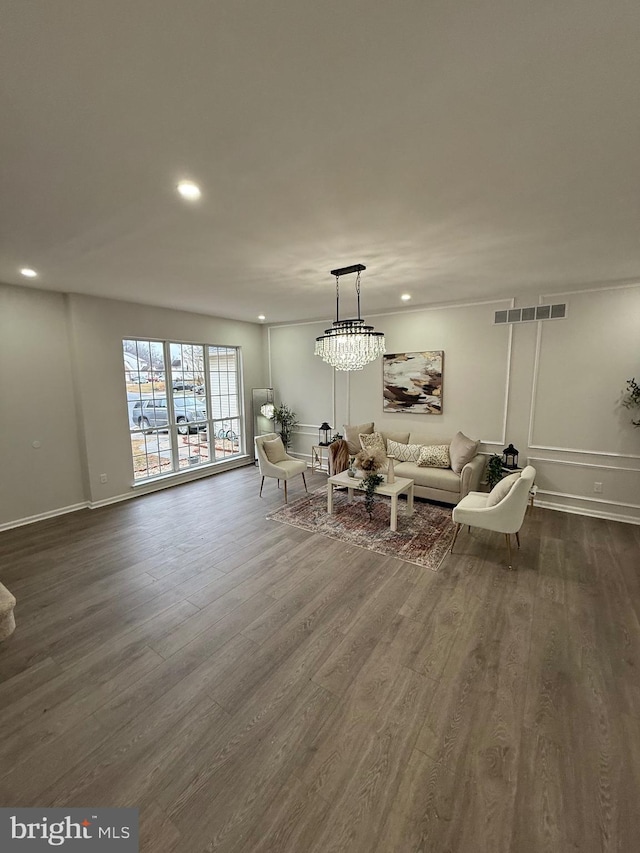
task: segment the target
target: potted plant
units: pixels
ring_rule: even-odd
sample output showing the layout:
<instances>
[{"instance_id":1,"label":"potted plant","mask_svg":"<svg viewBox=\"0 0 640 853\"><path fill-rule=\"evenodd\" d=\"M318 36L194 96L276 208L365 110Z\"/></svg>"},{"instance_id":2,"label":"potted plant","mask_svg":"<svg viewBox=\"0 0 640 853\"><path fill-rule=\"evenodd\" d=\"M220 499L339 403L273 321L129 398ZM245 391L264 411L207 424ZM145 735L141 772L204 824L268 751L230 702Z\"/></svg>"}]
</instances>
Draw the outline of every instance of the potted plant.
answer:
<instances>
[{"instance_id":1,"label":"potted plant","mask_svg":"<svg viewBox=\"0 0 640 853\"><path fill-rule=\"evenodd\" d=\"M372 520L373 516L374 497L376 488L384 482L384 477L380 474L374 471L366 474L362 481L364 488L365 501L364 499L365 508L369 515L370 520Z\"/></svg>"},{"instance_id":2,"label":"potted plant","mask_svg":"<svg viewBox=\"0 0 640 853\"><path fill-rule=\"evenodd\" d=\"M280 425L280 433L284 447L288 450L290 446L294 428L298 425L297 414L284 403L274 408L273 420Z\"/></svg>"},{"instance_id":3,"label":"potted plant","mask_svg":"<svg viewBox=\"0 0 640 853\"><path fill-rule=\"evenodd\" d=\"M384 463L384 456L380 451L369 448L364 448L355 456L355 465L365 473L362 482L365 498L364 505L371 521L373 514L374 496L377 487L384 482L384 477L378 472Z\"/></svg>"},{"instance_id":4,"label":"potted plant","mask_svg":"<svg viewBox=\"0 0 640 853\"><path fill-rule=\"evenodd\" d=\"M493 454L488 460L486 468L486 483L491 491L497 483L503 478L502 459L500 456Z\"/></svg>"}]
</instances>

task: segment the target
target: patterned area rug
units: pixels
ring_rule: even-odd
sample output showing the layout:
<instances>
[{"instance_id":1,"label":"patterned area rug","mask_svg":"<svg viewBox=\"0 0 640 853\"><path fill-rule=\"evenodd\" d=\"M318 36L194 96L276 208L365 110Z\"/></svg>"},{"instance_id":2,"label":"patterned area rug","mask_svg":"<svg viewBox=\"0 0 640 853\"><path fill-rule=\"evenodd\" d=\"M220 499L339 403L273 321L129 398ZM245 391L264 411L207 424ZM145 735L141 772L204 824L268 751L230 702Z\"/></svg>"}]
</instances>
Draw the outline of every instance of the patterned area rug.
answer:
<instances>
[{"instance_id":1,"label":"patterned area rug","mask_svg":"<svg viewBox=\"0 0 640 853\"><path fill-rule=\"evenodd\" d=\"M285 523L385 555L395 557L437 571L452 542L455 526L451 520L452 509L415 500L413 516L407 515L405 499L400 497L398 511L398 532L390 532L390 498L382 495L376 496L372 521L364 507L364 496L356 493L352 503L347 503L347 493L340 490L334 490L334 513L328 516L326 487L322 487L309 495L268 515L267 519Z\"/></svg>"}]
</instances>

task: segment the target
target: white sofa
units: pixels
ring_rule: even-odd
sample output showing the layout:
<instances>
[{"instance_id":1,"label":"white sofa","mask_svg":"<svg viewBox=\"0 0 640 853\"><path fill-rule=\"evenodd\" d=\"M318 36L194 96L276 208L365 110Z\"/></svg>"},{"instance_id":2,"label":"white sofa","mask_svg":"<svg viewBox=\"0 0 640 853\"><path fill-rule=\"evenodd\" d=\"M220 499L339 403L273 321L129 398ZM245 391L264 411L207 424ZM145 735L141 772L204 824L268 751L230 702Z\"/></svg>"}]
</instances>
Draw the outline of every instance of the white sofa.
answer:
<instances>
[{"instance_id":1,"label":"white sofa","mask_svg":"<svg viewBox=\"0 0 640 853\"><path fill-rule=\"evenodd\" d=\"M397 476L413 479L415 496L445 503L455 505L470 492L479 490L486 462L485 456L478 453L462 467L461 473L457 473L451 468L422 467L412 462L394 461L394 471ZM402 444L437 445L451 445L451 438L439 438L419 432L403 432L376 430L381 433L386 445L389 439ZM353 441L353 435L347 432L347 439ZM349 450L353 452L354 446L352 442Z\"/></svg>"}]
</instances>

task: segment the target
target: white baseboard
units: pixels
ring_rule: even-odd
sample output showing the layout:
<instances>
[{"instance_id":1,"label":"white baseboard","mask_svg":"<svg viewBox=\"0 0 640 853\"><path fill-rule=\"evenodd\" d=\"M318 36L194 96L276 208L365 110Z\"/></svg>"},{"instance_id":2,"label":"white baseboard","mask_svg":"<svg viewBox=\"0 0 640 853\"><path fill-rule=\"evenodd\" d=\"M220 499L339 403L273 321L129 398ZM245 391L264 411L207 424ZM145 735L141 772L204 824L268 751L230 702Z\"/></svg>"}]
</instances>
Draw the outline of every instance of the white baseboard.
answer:
<instances>
[{"instance_id":1,"label":"white baseboard","mask_svg":"<svg viewBox=\"0 0 640 853\"><path fill-rule=\"evenodd\" d=\"M640 518L615 512L607 511L595 506L583 507L556 503L542 499L536 497L535 504L536 507L573 514L622 522L631 524L640 525Z\"/></svg>"},{"instance_id":2,"label":"white baseboard","mask_svg":"<svg viewBox=\"0 0 640 853\"><path fill-rule=\"evenodd\" d=\"M102 500L87 503L90 509L95 509L156 492L174 486L181 485L231 470L253 465L255 460L245 455L241 457L235 457L228 461L223 461L213 466L208 466L200 468L187 469L182 472L183 476L178 475L158 478L149 482L133 484L130 492Z\"/></svg>"},{"instance_id":3,"label":"white baseboard","mask_svg":"<svg viewBox=\"0 0 640 853\"><path fill-rule=\"evenodd\" d=\"M28 525L51 518L84 509L94 509L118 503L158 491L175 485L179 485L229 470L255 464L250 456L243 455L227 462L221 462L214 467L210 466L201 470L192 469L184 472L185 476L176 478L164 478L138 485L129 492L98 501L87 501L4 523L0 525L0 532Z\"/></svg>"},{"instance_id":4,"label":"white baseboard","mask_svg":"<svg viewBox=\"0 0 640 853\"><path fill-rule=\"evenodd\" d=\"M152 485L143 491L137 490L95 502L82 502L31 516L10 521L0 525L0 532L29 525L41 521L84 509L93 509L117 503L147 494L170 486L164 481ZM535 501L535 506L546 509L631 524L640 525L640 517L630 515L602 508L603 503L586 507L580 506L574 503L570 504L559 503L552 500L545 500L542 496L543 492L539 491ZM243 460L242 465L235 464L223 469L218 469L214 472L209 469L208 475L252 464L252 461ZM566 496L575 500L580 500L580 496ZM291 454L298 456L310 457L310 454ZM613 502L608 506L616 506Z\"/></svg>"},{"instance_id":5,"label":"white baseboard","mask_svg":"<svg viewBox=\"0 0 640 853\"><path fill-rule=\"evenodd\" d=\"M28 517L10 521L0 525L0 532L20 527L51 518L88 508L90 502L83 502L63 507Z\"/></svg>"}]
</instances>

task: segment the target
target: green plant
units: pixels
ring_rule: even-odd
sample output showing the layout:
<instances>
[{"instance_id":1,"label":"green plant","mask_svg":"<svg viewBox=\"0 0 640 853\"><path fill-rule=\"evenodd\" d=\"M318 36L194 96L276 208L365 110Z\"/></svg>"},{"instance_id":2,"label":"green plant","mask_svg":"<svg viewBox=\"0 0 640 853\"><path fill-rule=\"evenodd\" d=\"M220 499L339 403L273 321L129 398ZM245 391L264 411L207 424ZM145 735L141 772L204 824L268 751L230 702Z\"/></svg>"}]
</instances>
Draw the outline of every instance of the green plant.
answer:
<instances>
[{"instance_id":1,"label":"green plant","mask_svg":"<svg viewBox=\"0 0 640 853\"><path fill-rule=\"evenodd\" d=\"M294 428L298 425L297 414L286 405L282 403L274 409L273 420L280 425L280 433L284 447L288 450L290 446Z\"/></svg>"},{"instance_id":2,"label":"green plant","mask_svg":"<svg viewBox=\"0 0 640 853\"><path fill-rule=\"evenodd\" d=\"M503 475L502 464L502 458L499 456L494 454L488 460L486 468L486 480L490 490L501 480Z\"/></svg>"},{"instance_id":3,"label":"green plant","mask_svg":"<svg viewBox=\"0 0 640 853\"><path fill-rule=\"evenodd\" d=\"M635 378L627 380L627 390L622 400L622 404L629 409L640 408L640 385L636 382ZM640 418L637 420L632 420L633 425L640 428Z\"/></svg>"},{"instance_id":4,"label":"green plant","mask_svg":"<svg viewBox=\"0 0 640 853\"><path fill-rule=\"evenodd\" d=\"M374 496L376 488L384 482L384 477L375 471L371 471L365 476L362 481L364 487L365 501L365 508L369 515L370 520L372 520L373 514Z\"/></svg>"}]
</instances>

